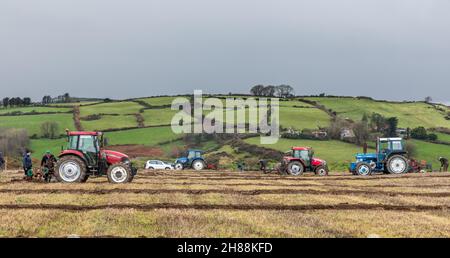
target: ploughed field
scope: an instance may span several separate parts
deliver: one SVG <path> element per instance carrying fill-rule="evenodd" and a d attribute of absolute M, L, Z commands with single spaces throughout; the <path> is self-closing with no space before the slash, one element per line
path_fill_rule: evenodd
<path fill-rule="evenodd" d="M 72 184 L 29 182 L 21 181 L 22 172 L 10 171 L 0 173 L 0 237 L 65 237 L 70 235 L 105 237 L 115 236 L 132 237 L 378 237 L 450 237 L 450 173 L 405 174 L 400 176 L 376 175 L 367 177 L 353 176 L 347 173 L 332 173 L 327 177 L 318 177 L 308 173 L 300 177 L 284 176 L 256 172 L 178 171 L 140 171 L 131 184 L 115 185 L 108 183 L 106 177 L 89 179 L 87 183 Z"/>

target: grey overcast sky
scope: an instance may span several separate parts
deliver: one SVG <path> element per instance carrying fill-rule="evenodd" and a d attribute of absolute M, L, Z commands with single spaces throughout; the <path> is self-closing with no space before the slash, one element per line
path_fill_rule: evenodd
<path fill-rule="evenodd" d="M 422 99 L 429 94 L 435 100 L 450 101 L 450 0 L 202 0 L 0 0 L 0 96 L 29 96 L 39 100 L 43 94 L 58 95 L 68 91 L 74 96 L 123 98 L 180 93 L 192 93 L 194 89 L 202 89 L 209 93 L 246 92 L 254 84 L 291 84 L 298 94 L 368 95 L 376 98 L 393 100 Z"/>

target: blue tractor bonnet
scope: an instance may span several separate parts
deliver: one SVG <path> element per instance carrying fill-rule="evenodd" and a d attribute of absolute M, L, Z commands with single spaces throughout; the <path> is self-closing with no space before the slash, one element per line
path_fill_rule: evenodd
<path fill-rule="evenodd" d="M 373 153 L 367 153 L 365 154 L 363 153 L 359 153 L 355 155 L 356 159 L 373 159 L 377 158 L 377 154 Z"/>
<path fill-rule="evenodd" d="M 180 163 L 184 164 L 184 163 L 188 162 L 188 158 L 186 157 L 182 157 L 177 159 L 176 159 L 175 163 Z"/>

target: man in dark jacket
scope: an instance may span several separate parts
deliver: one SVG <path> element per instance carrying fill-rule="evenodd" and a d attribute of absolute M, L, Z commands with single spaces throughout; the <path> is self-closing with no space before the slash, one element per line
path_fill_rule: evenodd
<path fill-rule="evenodd" d="M 260 167 L 260 171 L 263 171 L 263 173 L 267 173 L 267 160 L 261 159 L 260 161 L 259 159 Z"/>
<path fill-rule="evenodd" d="M 445 157 L 440 157 L 439 160 L 441 163 L 440 171 L 445 172 L 449 171 L 448 170 L 449 163 L 448 159 L 444 158 Z"/>
<path fill-rule="evenodd" d="M 2 151 L 1 153 L 0 151 L 0 170 L 3 170 L 4 169 L 5 161 L 3 155 Z"/>
<path fill-rule="evenodd" d="M 45 182 L 50 182 L 52 176 L 54 172 L 54 168 L 55 164 L 57 161 L 54 155 L 49 151 L 47 151 L 45 155 L 43 157 L 41 161 L 41 169 L 44 175 L 43 174 Z"/>
<path fill-rule="evenodd" d="M 26 178 L 28 178 L 33 176 L 32 172 L 30 175 L 29 171 L 32 169 L 32 165 L 31 152 L 28 150 L 26 150 L 23 157 L 23 165 L 24 173 Z"/>

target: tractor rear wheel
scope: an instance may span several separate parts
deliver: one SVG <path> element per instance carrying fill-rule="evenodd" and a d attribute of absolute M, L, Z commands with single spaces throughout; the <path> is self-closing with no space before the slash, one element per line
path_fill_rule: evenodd
<path fill-rule="evenodd" d="M 316 175 L 321 176 L 327 176 L 329 171 L 328 170 L 325 166 L 320 166 L 316 167 L 315 171 L 314 171 Z"/>
<path fill-rule="evenodd" d="M 132 181 L 132 171 L 129 165 L 128 165 L 121 163 L 116 164 L 112 165 L 108 168 L 107 173 L 108 181 L 111 183 L 119 184 L 120 183 L 125 183 L 130 182 L 131 179 Z"/>
<path fill-rule="evenodd" d="M 192 167 L 193 169 L 197 171 L 203 170 L 205 167 L 205 163 L 201 160 L 195 160 L 194 162 L 193 160 Z"/>
<path fill-rule="evenodd" d="M 78 156 L 68 155 L 70 156 L 65 156 L 58 160 L 55 167 L 55 177 L 59 182 L 68 183 L 82 182 L 82 180 L 86 177 L 86 173 L 87 169 L 85 164 Z"/>
<path fill-rule="evenodd" d="M 393 156 L 389 158 L 386 164 L 387 169 L 389 173 L 394 174 L 401 174 L 407 172 L 408 168 L 408 163 L 407 159 L 403 156 L 399 155 L 393 155 Z"/>
<path fill-rule="evenodd" d="M 358 175 L 364 176 L 371 175 L 372 171 L 370 164 L 365 162 L 359 162 L 356 167 L 356 171 L 355 171 L 357 175 Z"/>
<path fill-rule="evenodd" d="M 295 161 L 290 163 L 289 162 L 287 170 L 290 175 L 297 176 L 302 175 L 304 171 L 304 167 L 302 163 L 298 161 Z"/>

